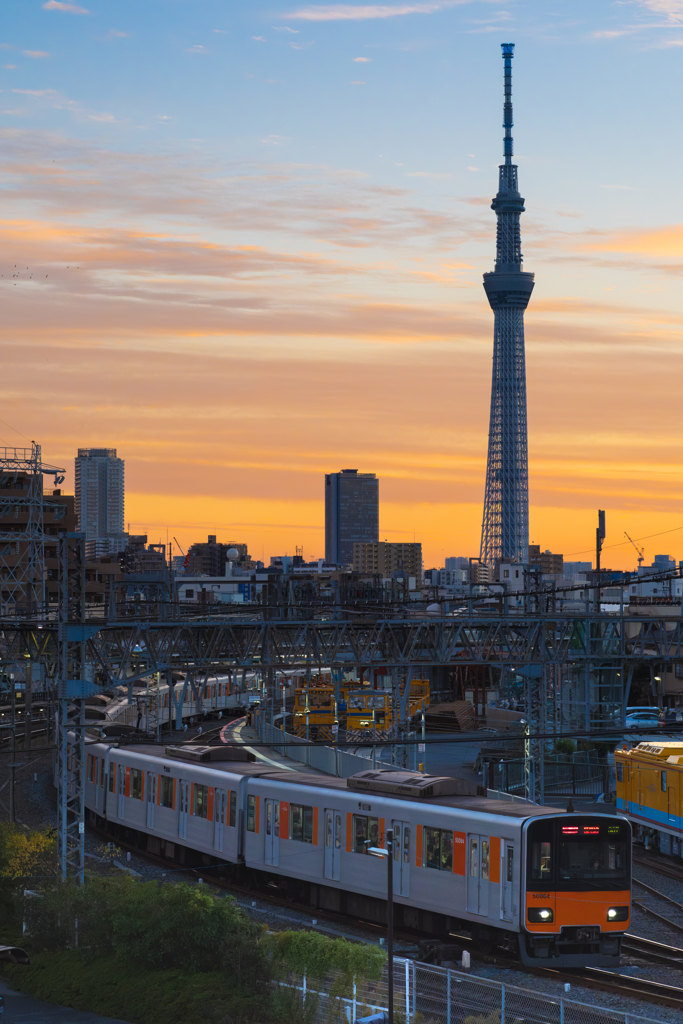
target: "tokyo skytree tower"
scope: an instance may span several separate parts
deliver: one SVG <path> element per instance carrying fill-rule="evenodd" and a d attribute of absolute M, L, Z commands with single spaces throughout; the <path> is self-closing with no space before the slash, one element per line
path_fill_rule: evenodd
<path fill-rule="evenodd" d="M 527 421 L 524 326 L 524 313 L 534 286 L 534 274 L 522 271 L 520 215 L 526 208 L 518 190 L 517 166 L 513 164 L 511 65 L 515 44 L 501 44 L 504 63 L 504 162 L 499 168 L 499 190 L 491 205 L 497 216 L 497 244 L 495 270 L 484 274 L 484 287 L 494 315 L 494 342 L 488 454 L 480 557 L 485 564 L 493 565 L 496 559 L 527 561 L 529 539 Z"/>

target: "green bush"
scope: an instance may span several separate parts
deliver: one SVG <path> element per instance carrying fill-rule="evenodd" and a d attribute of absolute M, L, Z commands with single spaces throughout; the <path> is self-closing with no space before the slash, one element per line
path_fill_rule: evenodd
<path fill-rule="evenodd" d="M 179 969 L 188 972 L 219 970 L 229 963 L 231 971 L 241 984 L 252 987 L 269 975 L 266 954 L 259 945 L 261 929 L 249 919 L 230 897 L 219 898 L 204 886 L 139 881 L 128 876 L 114 879 L 89 878 L 83 887 L 71 881 L 59 882 L 44 890 L 42 898 L 29 900 L 25 912 L 31 943 L 39 949 L 57 951 L 78 945 L 81 956 L 87 960 L 114 957 L 139 969 L 154 970 Z"/>
<path fill-rule="evenodd" d="M 564 738 L 556 740 L 555 747 L 556 753 L 561 754 L 572 755 L 576 750 L 576 744 L 572 739 Z"/>
<path fill-rule="evenodd" d="M 288 970 L 301 975 L 306 974 L 311 979 L 322 980 L 329 971 L 339 971 L 345 981 L 356 980 L 379 980 L 387 954 L 380 947 L 350 942 L 344 939 L 333 939 L 315 932 L 288 931 L 269 935 L 264 939 L 262 945 L 272 956 L 272 961 L 274 972 L 281 975 Z"/>

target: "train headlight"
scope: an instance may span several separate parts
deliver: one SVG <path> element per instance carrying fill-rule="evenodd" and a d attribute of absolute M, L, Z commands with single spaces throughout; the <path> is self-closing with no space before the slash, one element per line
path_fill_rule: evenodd
<path fill-rule="evenodd" d="M 607 918 L 609 922 L 626 921 L 629 917 L 629 906 L 617 907 L 609 908 L 607 912 Z"/>
<path fill-rule="evenodd" d="M 544 908 L 532 907 L 528 909 L 528 920 L 532 923 L 552 923 L 553 919 L 553 911 L 549 908 Z"/>

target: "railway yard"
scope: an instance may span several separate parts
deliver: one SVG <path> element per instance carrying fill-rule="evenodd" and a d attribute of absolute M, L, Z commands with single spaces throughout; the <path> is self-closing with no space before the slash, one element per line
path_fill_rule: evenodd
<path fill-rule="evenodd" d="M 559 971 L 525 966 L 500 949 L 481 954 L 467 931 L 450 935 L 454 949 L 470 949 L 472 975 L 544 993 L 551 999 L 568 998 L 575 1001 L 666 1022 L 680 1021 L 683 1008 L 683 869 L 670 858 L 659 858 L 634 846 L 633 865 L 633 912 L 618 971 L 589 968 Z M 283 898 L 274 888 L 258 889 L 223 883 L 219 888 L 233 897 L 250 917 L 272 930 L 305 929 L 367 943 L 378 943 L 385 933 L 382 925 L 321 910 L 311 912 L 311 908 Z M 16 780 L 16 820 L 27 827 L 55 826 L 56 806 L 51 767 L 51 752 L 38 750 Z M 121 852 L 118 870 L 131 871 L 145 879 L 182 880 L 217 888 L 215 881 L 204 878 L 199 882 L 201 872 L 184 870 L 118 842 Z M 425 953 L 424 938 L 404 928 L 396 932 L 395 956 L 420 959 Z M 93 864 L 102 851 L 103 837 L 90 829 L 86 833 L 86 859 Z M 459 958 L 444 965 L 459 971 Z M 258 751 L 258 756 L 277 755 L 274 751 Z"/>

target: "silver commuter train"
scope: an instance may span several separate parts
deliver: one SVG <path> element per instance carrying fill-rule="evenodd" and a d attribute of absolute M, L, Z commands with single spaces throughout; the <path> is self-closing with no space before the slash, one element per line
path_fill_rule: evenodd
<path fill-rule="evenodd" d="M 286 896 L 322 909 L 345 913 L 382 923 L 386 918 L 384 861 L 364 854 L 368 845 L 383 844 L 386 827 L 395 828 L 394 896 L 396 924 L 433 935 L 468 929 L 481 949 L 501 944 L 518 951 L 525 963 L 570 967 L 618 965 L 622 938 L 630 917 L 630 824 L 621 818 L 603 814 L 568 814 L 557 809 L 453 793 L 465 783 L 412 773 L 369 771 L 345 780 L 316 773 L 297 773 L 259 763 L 227 760 L 230 748 L 212 747 L 113 746 L 105 742 L 87 745 L 85 816 L 93 827 L 140 850 L 221 878 L 259 886 L 274 882 Z"/>

